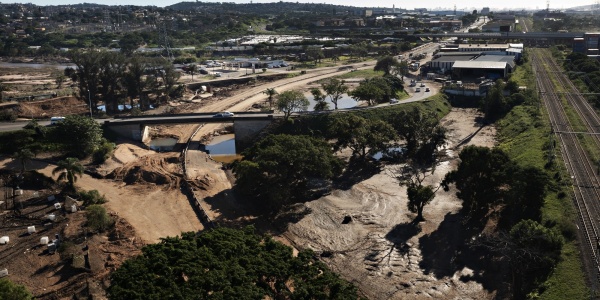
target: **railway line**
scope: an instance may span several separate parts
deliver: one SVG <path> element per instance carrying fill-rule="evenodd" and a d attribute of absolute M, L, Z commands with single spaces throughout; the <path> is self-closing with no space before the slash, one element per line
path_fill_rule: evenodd
<path fill-rule="evenodd" d="M 593 141 L 593 147 L 600 150 L 600 137 L 597 133 L 600 129 L 600 119 L 594 110 L 573 85 L 560 69 L 547 50 L 535 49 L 532 54 L 534 71 L 542 102 L 547 110 L 554 135 L 560 143 L 560 153 L 571 178 L 574 203 L 579 217 L 579 235 L 584 266 L 593 291 L 597 291 L 599 280 L 600 269 L 599 236 L 598 219 L 600 215 L 600 179 L 596 162 L 584 148 L 579 138 L 581 136 L 588 135 Z M 572 107 L 583 122 L 583 128 L 578 124 L 572 124 L 564 107 Z"/>

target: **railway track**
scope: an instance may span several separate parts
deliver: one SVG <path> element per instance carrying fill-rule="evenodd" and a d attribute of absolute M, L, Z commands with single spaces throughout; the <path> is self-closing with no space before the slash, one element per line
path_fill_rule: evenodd
<path fill-rule="evenodd" d="M 588 133 L 593 141 L 593 147 L 600 150 L 600 135 L 594 134 L 600 130 L 600 119 L 593 109 L 559 68 L 547 50 L 535 49 L 532 54 L 534 71 L 538 88 L 541 96 L 541 100 L 548 112 L 553 132 L 560 144 L 560 153 L 571 178 L 574 203 L 579 217 L 579 233 L 583 263 L 593 290 L 596 291 L 598 286 L 600 269 L 598 234 L 598 218 L 600 214 L 600 181 L 597 164 L 582 145 L 580 137 Z M 584 124 L 573 124 L 568 117 L 565 107 L 572 107 Z"/>

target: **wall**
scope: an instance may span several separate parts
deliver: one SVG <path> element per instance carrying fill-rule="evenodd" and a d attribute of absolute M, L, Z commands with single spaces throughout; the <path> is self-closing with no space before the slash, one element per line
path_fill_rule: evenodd
<path fill-rule="evenodd" d="M 251 145 L 258 136 L 260 132 L 272 122 L 272 120 L 254 120 L 242 121 L 237 118 L 234 122 L 235 144 L 236 152 L 240 153 Z"/>

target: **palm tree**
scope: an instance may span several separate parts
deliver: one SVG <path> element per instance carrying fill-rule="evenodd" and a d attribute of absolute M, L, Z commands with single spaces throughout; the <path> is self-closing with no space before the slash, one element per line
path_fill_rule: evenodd
<path fill-rule="evenodd" d="M 57 180 L 67 180 L 71 188 L 75 187 L 74 186 L 74 182 L 77 180 L 77 176 L 81 176 L 83 174 L 84 168 L 81 164 L 77 158 L 73 158 L 69 157 L 64 160 L 59 161 L 56 168 L 52 172 L 53 175 L 60 173 Z"/>
<path fill-rule="evenodd" d="M 22 149 L 17 152 L 16 151 L 13 155 L 14 158 L 19 160 L 21 164 L 22 167 L 22 171 L 23 173 L 26 169 L 26 165 L 34 156 L 34 154 L 28 149 Z"/>
<path fill-rule="evenodd" d="M 193 80 L 193 78 L 194 74 L 198 72 L 198 68 L 196 64 L 191 64 L 189 67 L 189 73 L 190 71 L 192 78 L 192 82 Z"/>
<path fill-rule="evenodd" d="M 262 92 L 268 96 L 269 108 L 270 109 L 272 109 L 273 103 L 273 97 L 279 93 L 273 88 L 268 88 Z"/>

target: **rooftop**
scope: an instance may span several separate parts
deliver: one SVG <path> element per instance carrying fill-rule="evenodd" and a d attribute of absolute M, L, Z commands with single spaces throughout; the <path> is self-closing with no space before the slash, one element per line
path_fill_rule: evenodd
<path fill-rule="evenodd" d="M 505 69 L 507 64 L 507 62 L 488 61 L 456 61 L 453 66 L 453 69 L 461 69 L 459 68 L 466 69 Z"/>

